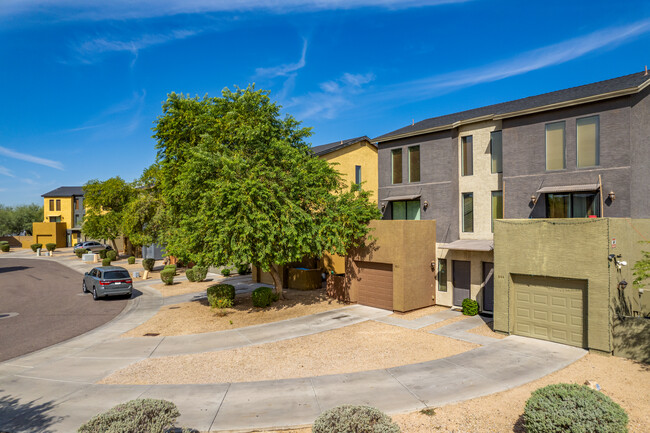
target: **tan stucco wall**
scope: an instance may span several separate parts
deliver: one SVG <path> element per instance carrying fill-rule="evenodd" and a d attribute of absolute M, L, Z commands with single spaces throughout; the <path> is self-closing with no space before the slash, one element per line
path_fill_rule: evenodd
<path fill-rule="evenodd" d="M 443 248 L 444 244 L 438 244 L 437 253 L 437 259 L 447 259 L 447 292 L 439 291 L 439 281 L 436 285 L 436 305 L 453 306 L 453 260 L 471 261 L 470 276 L 471 285 L 470 290 L 470 296 L 479 303 L 480 309 L 483 312 L 483 262 L 493 263 L 494 259 L 493 252 L 460 251 L 456 250 L 450 250 Z"/>
<path fill-rule="evenodd" d="M 491 222 L 491 195 L 492 191 L 502 190 L 502 174 L 491 173 L 490 133 L 501 129 L 501 121 L 490 121 L 461 126 L 459 130 L 458 146 L 459 203 L 461 207 L 459 214 L 459 239 L 492 239 Z M 473 136 L 473 176 L 462 176 L 461 166 L 462 162 L 461 142 L 462 136 Z M 462 208 L 462 193 L 473 193 L 474 217 L 474 231 L 470 233 L 463 232 L 462 219 L 463 215 Z"/>
<path fill-rule="evenodd" d="M 363 189 L 371 192 L 370 198 L 373 202 L 377 202 L 378 180 L 378 149 L 365 140 L 360 142 L 319 157 L 335 165 L 335 169 L 340 172 L 349 185 L 353 184 L 355 180 L 355 166 L 360 164 L 361 168 L 362 185 Z"/>
<path fill-rule="evenodd" d="M 403 312 L 426 307 L 434 304 L 435 273 L 430 264 L 436 261 L 435 233 L 436 227 L 434 220 L 407 221 L 403 220 L 370 221 L 371 230 L 370 235 L 375 239 L 366 243 L 366 247 L 351 251 L 347 262 L 346 273 L 350 281 L 350 300 L 355 303 L 358 299 L 358 284 L 352 260 L 391 264 L 393 268 L 393 310 Z"/>

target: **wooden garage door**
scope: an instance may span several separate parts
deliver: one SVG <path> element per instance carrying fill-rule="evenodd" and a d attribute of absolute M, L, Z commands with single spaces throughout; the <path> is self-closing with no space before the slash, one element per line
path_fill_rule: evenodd
<path fill-rule="evenodd" d="M 364 305 L 391 310 L 393 309 L 393 280 L 392 265 L 388 264 L 357 261 L 358 277 L 357 275 L 358 285 L 358 303 Z"/>
<path fill-rule="evenodd" d="M 586 288 L 586 281 L 537 276 L 521 276 L 513 276 L 514 288 L 514 334 L 542 339 L 579 347 L 585 347 L 585 318 L 584 311 Z"/>

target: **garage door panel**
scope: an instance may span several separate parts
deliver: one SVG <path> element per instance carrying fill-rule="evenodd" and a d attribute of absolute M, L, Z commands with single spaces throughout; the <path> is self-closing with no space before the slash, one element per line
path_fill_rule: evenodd
<path fill-rule="evenodd" d="M 586 280 L 572 280 L 549 277 L 513 275 L 514 291 L 514 333 L 519 335 L 549 340 L 581 347 L 585 346 L 584 311 L 584 298 L 586 291 Z"/>
<path fill-rule="evenodd" d="M 392 310 L 393 306 L 393 278 L 392 265 L 388 264 L 369 262 L 355 262 L 357 266 L 358 272 L 357 278 L 358 284 L 358 303 L 363 305 Z"/>

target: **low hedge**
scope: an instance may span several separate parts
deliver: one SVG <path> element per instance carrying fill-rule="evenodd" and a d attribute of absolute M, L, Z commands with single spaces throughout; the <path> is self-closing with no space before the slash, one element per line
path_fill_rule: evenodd
<path fill-rule="evenodd" d="M 40 243 L 35 243 L 31 245 L 30 244 L 30 249 L 31 248 L 33 252 L 35 252 L 39 249 L 42 248 L 42 244 Z"/>
<path fill-rule="evenodd" d="M 172 270 L 176 275 L 177 269 L 177 265 L 169 264 L 171 265 L 166 265 L 164 266 L 164 270 Z"/>
<path fill-rule="evenodd" d="M 148 271 L 152 271 L 154 267 L 155 263 L 155 259 L 143 259 L 142 264 L 144 269 Z"/>
<path fill-rule="evenodd" d="M 103 258 L 102 261 L 102 266 L 110 266 L 111 264 L 111 259 L 109 258 Z"/>
<path fill-rule="evenodd" d="M 273 289 L 268 287 L 262 286 L 254 290 L 251 295 L 253 306 L 263 308 L 270 306 L 272 302 L 278 301 L 278 295 L 273 292 Z"/>
<path fill-rule="evenodd" d="M 243 275 L 249 273 L 249 265 L 247 264 L 240 264 L 236 266 L 237 270 L 237 273 L 241 275 Z"/>
<path fill-rule="evenodd" d="M 7 243 L 2 243 L 4 244 L 0 244 L 0 251 L 5 252 L 9 252 L 10 250 L 10 245 Z"/>
<path fill-rule="evenodd" d="M 215 298 L 221 298 L 228 299 L 234 302 L 236 293 L 234 286 L 227 284 L 217 284 L 207 288 L 207 293 L 208 299 L 211 295 Z"/>
<path fill-rule="evenodd" d="M 154 433 L 163 433 L 169 431 L 174 427 L 175 419 L 181 415 L 174 403 L 165 400 L 149 399 L 137 399 L 116 406 L 105 412 L 94 417 L 78 429 L 78 433 L 116 433 L 131 432 Z"/>
<path fill-rule="evenodd" d="M 104 259 L 108 257 L 107 254 L 108 251 L 106 250 L 100 250 L 99 252 L 98 250 L 99 257 L 102 259 Z"/>
<path fill-rule="evenodd" d="M 227 277 L 230 275 L 231 271 L 230 269 L 226 268 L 222 269 L 221 272 L 222 276 Z"/>
<path fill-rule="evenodd" d="M 342 405 L 323 412 L 314 422 L 312 429 L 312 433 L 400 433 L 400 429 L 398 425 L 393 422 L 390 417 L 379 410 L 375 408 L 367 406 L 347 405 Z"/>
<path fill-rule="evenodd" d="M 76 254 L 78 258 L 82 258 L 82 255 L 87 253 L 89 251 L 87 250 L 82 248 L 80 249 L 75 250 L 75 254 Z"/>
<path fill-rule="evenodd" d="M 133 256 L 131 256 L 127 259 L 128 263 L 128 264 L 132 265 L 135 264 L 136 258 Z"/>
<path fill-rule="evenodd" d="M 116 251 L 112 250 L 108 250 L 106 253 L 106 257 L 110 259 L 112 261 L 116 261 L 118 257 L 118 255 Z"/>
<path fill-rule="evenodd" d="M 208 269 L 204 267 L 194 266 L 194 267 L 186 270 L 185 274 L 190 282 L 198 282 L 202 281 L 206 278 Z"/>
<path fill-rule="evenodd" d="M 56 243 L 47 243 L 45 246 L 47 250 L 48 251 L 52 252 L 53 251 L 56 249 Z"/>
<path fill-rule="evenodd" d="M 472 316 L 478 315 L 479 310 L 478 302 L 469 298 L 465 298 L 462 302 L 462 311 L 463 315 Z"/>
<path fill-rule="evenodd" d="M 174 280 L 175 272 L 173 269 L 164 269 L 160 272 L 160 276 L 162 281 L 165 285 L 172 285 Z"/>
<path fill-rule="evenodd" d="M 527 433 L 557 433 L 561 432 L 580 433 L 627 433 L 628 417 L 624 410 L 607 396 L 584 385 L 559 383 L 547 386 L 534 391 L 526 403 L 523 418 L 525 428 Z"/>

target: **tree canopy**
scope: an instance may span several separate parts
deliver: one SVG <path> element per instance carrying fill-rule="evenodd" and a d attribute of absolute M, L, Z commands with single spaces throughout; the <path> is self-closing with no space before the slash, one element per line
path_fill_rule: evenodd
<path fill-rule="evenodd" d="M 95 239 L 107 239 L 112 241 L 114 250 L 118 250 L 115 239 L 124 232 L 122 226 L 128 203 L 133 199 L 133 186 L 119 177 L 114 177 L 105 181 L 91 180 L 84 185 L 84 203 L 86 210 L 82 230 L 85 235 Z"/>
<path fill-rule="evenodd" d="M 18 235 L 25 231 L 28 235 L 32 235 L 32 222 L 43 222 L 44 218 L 44 213 L 43 206 L 35 204 L 28 204 L 11 207 L 0 205 L 0 236 L 9 235 Z"/>
<path fill-rule="evenodd" d="M 281 296 L 278 266 L 308 257 L 319 257 L 324 251 L 343 254 L 351 247 L 356 246 L 368 232 L 367 222 L 379 217 L 379 210 L 368 199 L 369 193 L 357 188 L 348 191 L 339 173 L 325 161 L 314 156 L 304 140 L 310 136 L 310 129 L 302 127 L 292 116 L 280 117 L 280 106 L 270 101 L 269 92 L 251 88 L 222 91 L 222 97 L 193 98 L 170 94 L 154 129 L 157 146 L 161 195 L 169 210 L 166 250 L 169 254 L 204 265 L 251 263 L 270 272 L 274 279 L 277 292 Z"/>

